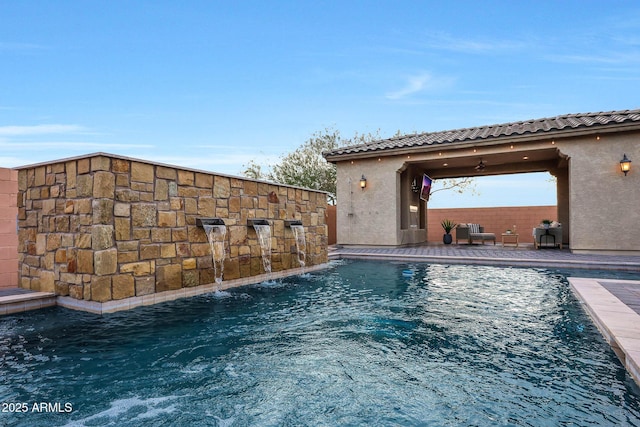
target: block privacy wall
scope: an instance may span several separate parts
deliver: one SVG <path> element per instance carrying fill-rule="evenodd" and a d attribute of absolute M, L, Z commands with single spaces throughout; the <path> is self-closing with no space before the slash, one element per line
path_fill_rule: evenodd
<path fill-rule="evenodd" d="M 497 242 L 501 241 L 501 234 L 516 225 L 520 243 L 533 243 L 532 229 L 540 224 L 543 219 L 557 220 L 557 206 L 526 206 L 524 207 L 453 208 L 429 209 L 427 214 L 428 242 L 441 242 L 444 231 L 440 224 L 443 219 L 450 219 L 457 223 L 477 223 L 483 226 L 486 233 L 495 233 Z M 451 232 L 455 237 L 455 229 Z"/>
<path fill-rule="evenodd" d="M 18 254 L 17 217 L 18 211 L 17 204 L 18 182 L 18 172 L 14 170 L 4 168 L 0 168 L 0 289 L 9 288 L 14 288 L 18 286 Z"/>

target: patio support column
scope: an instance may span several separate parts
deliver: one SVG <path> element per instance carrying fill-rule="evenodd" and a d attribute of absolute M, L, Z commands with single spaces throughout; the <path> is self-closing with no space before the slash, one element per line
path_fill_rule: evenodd
<path fill-rule="evenodd" d="M 569 179 L 568 168 L 561 168 L 556 170 L 553 174 L 556 178 L 557 208 L 557 220 L 562 224 L 563 234 L 563 244 L 570 248 L 570 198 Z"/>

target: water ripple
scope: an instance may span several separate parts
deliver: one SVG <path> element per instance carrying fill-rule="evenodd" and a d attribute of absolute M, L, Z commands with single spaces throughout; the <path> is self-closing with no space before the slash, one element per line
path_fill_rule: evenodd
<path fill-rule="evenodd" d="M 258 425 L 503 425 L 526 426 L 563 425 L 640 425 L 640 392 L 571 294 L 563 272 L 544 270 L 421 264 L 340 261 L 326 271 L 101 317 L 57 308 L 3 318 L 0 328 L 0 399 L 4 402 L 72 402 L 73 413 L 1 414 L 0 423 L 13 426 L 120 426 L 193 425 L 233 426 Z M 406 268 L 413 271 L 411 278 L 401 275 Z"/>

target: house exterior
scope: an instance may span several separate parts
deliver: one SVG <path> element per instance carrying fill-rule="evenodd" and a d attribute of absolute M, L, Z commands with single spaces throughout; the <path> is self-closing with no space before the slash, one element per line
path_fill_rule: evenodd
<path fill-rule="evenodd" d="M 344 245 L 381 245 L 398 246 L 426 242 L 428 203 L 421 200 L 418 188 L 424 174 L 436 179 L 535 172 L 549 172 L 557 178 L 558 221 L 563 225 L 563 242 L 575 253 L 591 253 L 640 255 L 640 227 L 637 220 L 637 210 L 640 205 L 640 162 L 634 163 L 626 174 L 621 171 L 621 161 L 625 155 L 632 161 L 640 158 L 640 109 L 606 112 L 574 114 L 495 125 L 401 136 L 365 144 L 344 147 L 325 153 L 325 159 L 337 165 L 337 243 Z M 360 182 L 363 175 L 366 179 L 365 187 L 361 189 Z"/>

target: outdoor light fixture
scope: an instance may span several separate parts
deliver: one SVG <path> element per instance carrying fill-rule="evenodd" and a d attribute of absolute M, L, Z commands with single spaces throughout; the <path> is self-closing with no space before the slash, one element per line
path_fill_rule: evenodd
<path fill-rule="evenodd" d="M 626 176 L 630 169 L 630 166 L 631 160 L 628 159 L 625 152 L 622 159 L 620 162 L 620 166 L 621 170 L 624 174 Z"/>
<path fill-rule="evenodd" d="M 365 189 L 367 181 L 365 175 L 364 177 L 364 173 L 361 177 L 360 182 L 360 187 L 363 191 Z"/>
<path fill-rule="evenodd" d="M 418 184 L 417 179 L 418 178 L 414 178 L 412 183 L 411 188 L 414 193 L 419 193 L 421 188 L 420 187 Z"/>

